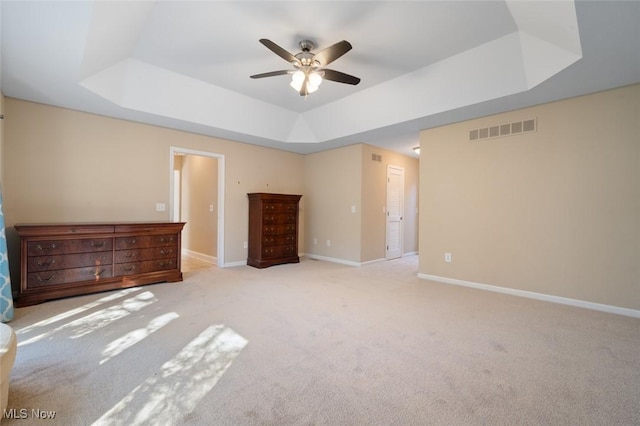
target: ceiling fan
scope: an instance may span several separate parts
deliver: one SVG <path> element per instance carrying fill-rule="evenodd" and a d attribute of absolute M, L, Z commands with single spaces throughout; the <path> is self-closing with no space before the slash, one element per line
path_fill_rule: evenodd
<path fill-rule="evenodd" d="M 311 40 L 303 40 L 299 42 L 300 52 L 294 55 L 268 39 L 259 39 L 261 43 L 277 55 L 293 65 L 294 69 L 290 70 L 281 70 L 253 75 L 249 76 L 254 79 L 292 74 L 292 80 L 290 84 L 301 96 L 305 96 L 316 91 L 323 79 L 346 84 L 356 85 L 360 82 L 360 78 L 334 70 L 323 68 L 331 63 L 352 49 L 352 45 L 344 40 L 334 44 L 317 53 L 311 51 L 316 47 Z"/>

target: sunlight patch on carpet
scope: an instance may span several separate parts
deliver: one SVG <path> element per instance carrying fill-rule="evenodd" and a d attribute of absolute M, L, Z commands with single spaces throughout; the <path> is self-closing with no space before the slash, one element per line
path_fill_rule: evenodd
<path fill-rule="evenodd" d="M 180 424 L 185 415 L 193 411 L 201 399 L 212 389 L 240 352 L 247 345 L 248 341 L 231 329 L 223 325 L 215 325 L 209 327 L 182 349 L 175 357 L 164 364 L 158 372 L 137 387 L 93 424 L 94 426 L 137 425 L 157 425 Z"/>
<path fill-rule="evenodd" d="M 153 319 L 148 323 L 146 327 L 134 330 L 108 344 L 102 352 L 102 358 L 99 365 L 101 365 L 152 334 L 179 317 L 180 315 L 175 312 L 169 312 Z"/>
<path fill-rule="evenodd" d="M 112 323 L 146 307 L 157 301 L 153 293 L 146 291 L 124 301 L 117 305 L 108 307 L 62 325 L 52 331 L 38 335 L 27 340 L 18 343 L 19 347 L 34 343 L 51 336 L 55 333 L 62 331 L 71 329 L 72 332 L 71 339 L 79 338 L 104 327 Z"/>
<path fill-rule="evenodd" d="M 76 315 L 99 306 L 105 303 L 110 302 L 119 298 L 141 289 L 140 287 L 134 287 L 119 291 L 97 300 L 86 304 L 82 306 L 59 314 L 28 326 L 15 330 L 16 335 L 27 333 L 39 328 L 48 326 Z"/>
<path fill-rule="evenodd" d="M 60 328 L 66 329 L 69 328 L 75 333 L 70 338 L 79 338 L 108 325 L 148 306 L 158 300 L 153 293 L 146 291 L 132 298 L 124 300 L 121 304 L 109 307 L 73 321 Z"/>

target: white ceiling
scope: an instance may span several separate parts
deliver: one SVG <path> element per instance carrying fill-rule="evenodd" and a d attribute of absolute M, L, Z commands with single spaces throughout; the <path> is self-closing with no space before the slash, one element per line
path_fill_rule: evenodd
<path fill-rule="evenodd" d="M 302 153 L 310 153 L 354 143 L 363 142 L 411 155 L 421 129 L 640 82 L 640 1 L 546 1 L 504 0 L 480 1 L 284 1 L 0 1 L 0 88 L 6 96 Z M 292 68 L 289 64 L 257 41 L 266 37 L 295 55 L 300 39 L 311 39 L 317 46 L 316 52 L 343 39 L 353 44 L 353 49 L 328 67 L 362 78 L 358 87 L 327 81 L 305 99 L 290 88 L 288 76 L 250 80 L 249 75 Z"/>

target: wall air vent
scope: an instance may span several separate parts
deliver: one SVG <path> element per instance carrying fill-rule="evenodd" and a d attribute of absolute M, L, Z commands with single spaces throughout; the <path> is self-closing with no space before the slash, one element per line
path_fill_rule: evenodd
<path fill-rule="evenodd" d="M 469 131 L 469 141 L 475 141 L 485 139 L 490 139 L 512 135 L 535 132 L 537 129 L 537 118 L 520 121 L 496 125 L 483 128 L 473 129 Z"/>
<path fill-rule="evenodd" d="M 381 162 L 382 160 L 382 156 L 378 154 L 373 153 L 372 156 L 372 160 L 375 161 Z"/>

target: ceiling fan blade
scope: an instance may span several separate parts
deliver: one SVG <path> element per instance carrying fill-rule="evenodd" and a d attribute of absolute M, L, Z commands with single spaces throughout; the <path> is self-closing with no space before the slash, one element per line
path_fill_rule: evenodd
<path fill-rule="evenodd" d="M 321 66 L 325 66 L 336 60 L 347 52 L 352 49 L 352 45 L 348 41 L 344 40 L 333 45 L 328 47 L 321 51 L 315 54 L 314 59 L 319 62 Z"/>
<path fill-rule="evenodd" d="M 323 77 L 324 79 L 341 83 L 356 85 L 360 82 L 360 78 L 347 74 L 337 71 L 329 69 L 323 69 L 322 72 L 324 73 Z"/>
<path fill-rule="evenodd" d="M 295 71 L 285 70 L 278 70 L 280 71 L 275 71 L 252 75 L 249 77 L 255 79 L 261 78 L 277 76 L 290 74 L 294 72 Z"/>
<path fill-rule="evenodd" d="M 300 60 L 290 53 L 275 43 L 267 39 L 260 39 L 259 41 L 265 46 L 273 52 L 288 62 L 293 63 L 300 64 Z"/>

